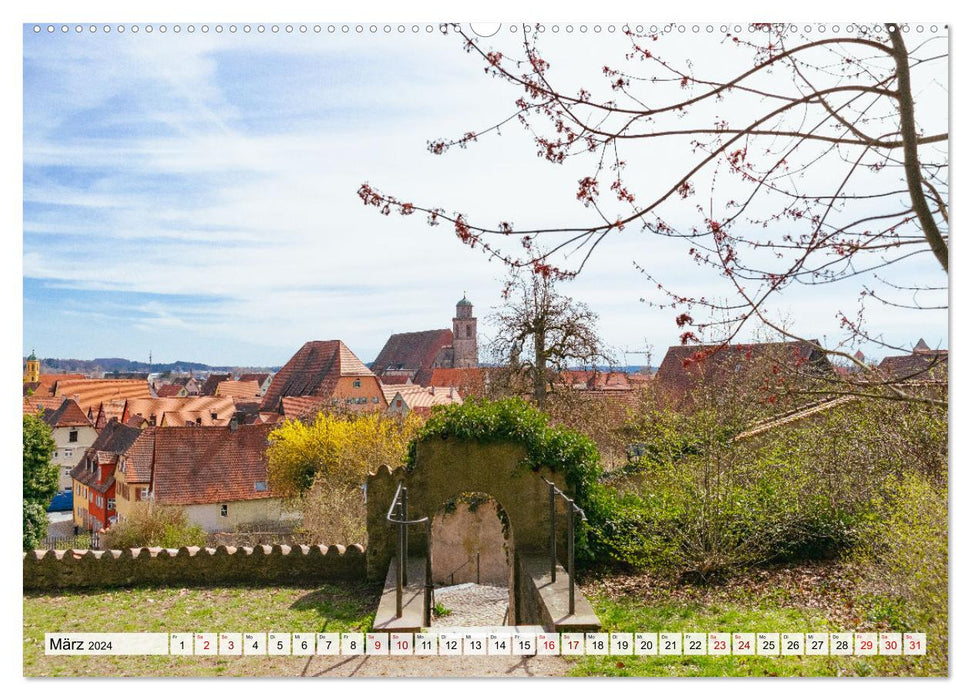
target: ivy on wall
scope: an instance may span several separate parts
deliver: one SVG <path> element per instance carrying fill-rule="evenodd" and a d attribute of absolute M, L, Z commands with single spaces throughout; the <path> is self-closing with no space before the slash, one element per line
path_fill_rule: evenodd
<path fill-rule="evenodd" d="M 599 492 L 598 480 L 602 473 L 599 453 L 593 441 L 579 432 L 560 426 L 550 425 L 548 416 L 524 400 L 515 397 L 493 401 L 482 399 L 470 399 L 460 405 L 452 405 L 434 409 L 431 416 L 409 445 L 405 466 L 408 471 L 414 470 L 418 444 L 426 440 L 451 438 L 485 444 L 509 442 L 521 445 L 525 450 L 524 466 L 537 472 L 544 467 L 556 473 L 563 474 L 568 488 L 577 504 L 586 511 L 589 519 L 588 526 L 595 529 L 598 523 L 589 516 L 602 512 L 602 508 L 593 502 Z M 577 550 L 578 558 L 585 558 L 593 555 L 586 545 L 585 528 L 581 526 L 578 530 Z"/>

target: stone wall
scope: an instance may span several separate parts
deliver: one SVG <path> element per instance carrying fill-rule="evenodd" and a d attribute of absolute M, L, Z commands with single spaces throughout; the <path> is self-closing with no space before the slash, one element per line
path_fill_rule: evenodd
<path fill-rule="evenodd" d="M 524 464 L 526 451 L 521 445 L 510 443 L 483 444 L 450 438 L 424 440 L 418 444 L 414 469 L 408 473 L 404 468 L 381 467 L 367 479 L 368 575 L 374 579 L 384 579 L 395 548 L 395 529 L 385 519 L 399 480 L 408 487 L 409 519 L 434 515 L 446 502 L 465 492 L 478 492 L 492 497 L 507 514 L 509 522 L 509 548 L 525 551 L 546 551 L 549 539 L 548 488 L 540 478 L 541 474 L 565 489 L 564 475 L 545 469 L 535 472 Z M 409 551 L 417 556 L 425 553 L 425 534 L 423 526 L 409 528 Z"/>
<path fill-rule="evenodd" d="M 364 579 L 366 572 L 365 548 L 355 544 L 348 546 L 275 546 L 201 548 L 187 547 L 176 549 L 145 548 L 103 551 L 86 550 L 46 551 L 37 550 L 23 554 L 23 590 L 58 590 L 67 588 L 118 587 L 138 585 L 206 585 L 242 583 L 249 584 L 309 584 Z"/>
<path fill-rule="evenodd" d="M 474 582 L 490 585 L 508 586 L 509 577 L 508 553 L 495 502 L 489 499 L 471 510 L 467 504 L 459 503 L 451 513 L 439 512 L 434 518 L 432 528 L 432 567 L 433 581 L 440 586 Z"/>

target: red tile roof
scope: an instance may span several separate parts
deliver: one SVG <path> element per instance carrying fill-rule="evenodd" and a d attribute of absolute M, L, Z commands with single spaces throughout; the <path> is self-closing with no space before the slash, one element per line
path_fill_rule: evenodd
<path fill-rule="evenodd" d="M 45 411 L 42 418 L 51 428 L 65 427 L 77 427 L 86 426 L 93 427 L 92 422 L 85 413 L 73 399 L 57 399 L 63 402 L 55 411 Z"/>
<path fill-rule="evenodd" d="M 436 368 L 431 371 L 427 384 L 431 386 L 456 387 L 463 395 L 472 396 L 479 396 L 484 394 L 487 381 L 487 374 L 484 368 Z"/>
<path fill-rule="evenodd" d="M 267 471 L 266 451 L 268 434 L 274 429 L 274 425 L 243 425 L 234 430 L 227 427 L 166 428 L 155 431 L 155 455 L 152 482 L 152 491 L 157 503 L 176 505 L 206 504 L 267 498 L 275 495 L 266 489 Z M 258 485 L 265 488 L 258 491 Z"/>
<path fill-rule="evenodd" d="M 832 372 L 832 367 L 825 355 L 816 348 L 818 341 L 801 341 L 719 345 L 690 345 L 670 346 L 655 376 L 658 389 L 676 399 L 684 398 L 692 388 L 700 384 L 733 380 L 735 376 L 734 369 L 764 367 L 768 364 L 773 363 L 793 368 L 800 366 L 820 372 Z"/>
<path fill-rule="evenodd" d="M 409 370 L 415 373 L 422 373 L 421 377 L 415 378 L 415 381 L 426 381 L 440 350 L 453 344 L 453 333 L 449 328 L 425 331 L 394 334 L 389 338 L 372 365 L 376 374 L 381 375 L 389 370 Z"/>
<path fill-rule="evenodd" d="M 27 414 L 36 415 L 39 413 L 47 414 L 56 410 L 62 405 L 64 399 L 57 397 L 35 395 L 23 397 L 23 413 Z"/>
<path fill-rule="evenodd" d="M 462 404 L 463 402 L 459 391 L 451 387 L 438 386 L 424 387 L 416 385 L 392 385 L 381 388 L 390 409 L 396 397 L 400 396 L 407 408 L 422 415 L 428 415 L 432 407 L 442 405 Z"/>
<path fill-rule="evenodd" d="M 614 371 L 586 370 L 566 370 L 561 373 L 564 383 L 574 388 L 608 391 L 614 390 L 629 391 L 631 386 L 626 373 Z"/>
<path fill-rule="evenodd" d="M 412 372 L 404 373 L 395 373 L 387 372 L 381 376 L 380 381 L 382 385 L 405 385 L 412 382 Z"/>
<path fill-rule="evenodd" d="M 948 365 L 948 350 L 935 351 L 916 350 L 910 355 L 884 357 L 877 368 L 891 378 L 922 380 L 935 378 L 939 373 L 946 376 Z"/>
<path fill-rule="evenodd" d="M 259 384 L 255 381 L 235 381 L 227 380 L 218 384 L 214 395 L 220 397 L 227 397 L 257 400 L 261 397 Z"/>
<path fill-rule="evenodd" d="M 261 404 L 261 411 L 275 411 L 279 409 L 280 401 L 283 397 L 314 396 L 330 399 L 339 379 L 346 376 L 375 376 L 372 372 L 358 359 L 342 341 L 336 340 L 328 341 L 312 341 L 305 343 L 275 376 Z"/>
<path fill-rule="evenodd" d="M 297 397 L 285 397 L 281 400 L 282 416 L 286 419 L 298 419 L 308 416 L 316 415 L 321 409 L 329 404 L 330 400 L 319 397 L 305 396 L 299 396 Z"/>
<path fill-rule="evenodd" d="M 230 372 L 225 374 L 210 374 L 200 388 L 200 394 L 206 396 L 213 396 L 219 383 L 223 381 L 233 380 L 233 376 Z"/>
<path fill-rule="evenodd" d="M 255 381 L 258 385 L 262 386 L 262 385 L 270 375 L 269 373 L 248 373 L 240 376 L 238 381 Z"/>
<path fill-rule="evenodd" d="M 90 448 L 86 451 L 85 455 L 71 471 L 72 478 L 90 486 L 95 486 L 97 469 L 88 469 L 88 460 L 96 460 L 97 464 L 115 464 L 131 450 L 133 446 L 142 434 L 141 430 L 122 424 L 117 421 L 111 421 L 106 425 Z M 109 485 L 103 480 L 100 490 L 106 490 Z M 112 475 L 111 483 L 115 482 Z"/>
<path fill-rule="evenodd" d="M 187 392 L 184 385 L 172 384 L 165 384 L 156 388 L 156 394 L 159 398 L 176 397 L 187 394 Z"/>
<path fill-rule="evenodd" d="M 258 419 L 253 423 L 274 424 L 282 423 L 285 419 L 282 414 L 276 413 L 260 412 L 258 415 Z"/>
<path fill-rule="evenodd" d="M 39 374 L 39 382 L 29 383 L 35 394 L 52 395 L 52 388 L 59 380 L 86 379 L 85 375 L 81 374 Z"/>
<path fill-rule="evenodd" d="M 157 424 L 161 424 L 163 415 L 170 413 L 192 413 L 191 419 L 195 422 L 195 417 L 202 417 L 202 425 L 227 425 L 236 410 L 235 403 L 231 397 L 196 396 L 192 397 L 152 398 L 148 399 L 129 399 L 125 405 L 125 416 L 129 418 L 136 415 L 140 415 L 149 420 L 154 416 Z M 105 406 L 114 407 L 113 403 Z M 214 419 L 211 414 L 217 415 Z M 181 421 L 178 425 L 184 425 Z"/>
<path fill-rule="evenodd" d="M 54 395 L 75 399 L 84 411 L 91 409 L 96 411 L 103 402 L 113 399 L 142 398 L 151 398 L 151 391 L 147 380 L 111 380 L 70 379 L 58 381 L 54 387 Z"/>

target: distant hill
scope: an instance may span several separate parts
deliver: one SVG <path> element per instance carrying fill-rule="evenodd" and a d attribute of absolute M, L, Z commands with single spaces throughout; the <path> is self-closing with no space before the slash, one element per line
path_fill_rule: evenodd
<path fill-rule="evenodd" d="M 195 373 L 224 372 L 276 372 L 279 367 L 210 366 L 204 363 L 185 361 L 179 361 L 168 363 L 150 363 L 122 358 L 96 358 L 92 360 L 53 358 L 41 358 L 41 373 L 60 374 L 77 373 L 95 376 L 105 373 L 169 373 L 173 372 L 186 373 L 191 371 Z"/>

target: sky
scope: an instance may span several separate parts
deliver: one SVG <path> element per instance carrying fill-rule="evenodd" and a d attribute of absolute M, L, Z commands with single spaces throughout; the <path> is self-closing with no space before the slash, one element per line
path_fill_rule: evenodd
<path fill-rule="evenodd" d="M 428 152 L 427 141 L 485 127 L 507 116 L 517 92 L 483 73 L 481 60 L 465 52 L 455 36 L 378 24 L 376 32 L 307 27 L 309 31 L 241 31 L 178 32 L 170 21 L 167 32 L 69 32 L 23 29 L 23 352 L 45 357 L 118 357 L 245 366 L 280 366 L 307 340 L 341 338 L 365 363 L 374 359 L 390 333 L 450 327 L 455 304 L 464 294 L 474 303 L 483 344 L 495 333 L 487 317 L 500 303 L 504 266 L 463 245 L 448 226 L 428 227 L 422 217 L 385 216 L 362 205 L 355 192 L 363 182 L 411 201 L 461 211 L 490 225 L 505 219 L 524 226 L 593 222 L 592 213 L 574 197 L 583 167 L 551 165 L 534 156 L 536 147 L 516 123 L 464 149 L 437 156 Z M 689 262 L 686 247 L 631 230 L 606 239 L 577 279 L 562 285 L 562 291 L 589 305 L 600 317 L 600 334 L 622 364 L 657 363 L 679 335 L 672 311 L 650 305 L 663 300 L 637 264 L 683 293 L 719 297 L 725 283 Z M 838 338 L 837 311 L 855 314 L 858 285 L 794 289 L 772 308 L 808 337 Z M 558 74 L 603 81 L 600 66 L 620 62 L 629 45 L 605 31 L 543 37 Z M 870 305 L 868 322 L 893 344 L 909 347 L 921 336 L 932 346 L 948 347 L 947 311 L 913 312 Z M 635 172 L 646 180 L 677 165 L 684 155 L 673 149 L 652 152 Z M 724 47 L 689 36 L 675 49 L 699 63 L 717 60 Z M 947 284 L 927 258 L 904 267 L 901 279 L 913 284 Z M 931 76 L 928 98 L 946 100 L 946 76 Z M 518 39 L 504 30 L 484 43 L 513 50 Z"/>

